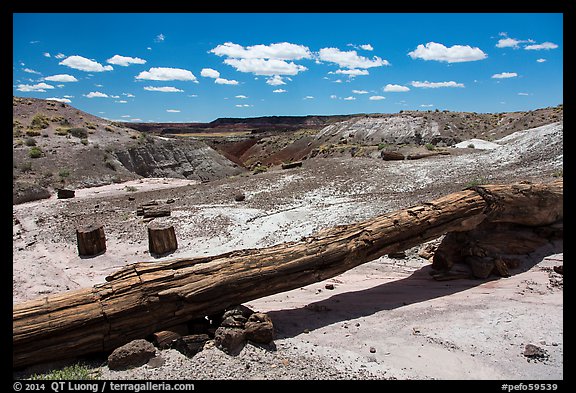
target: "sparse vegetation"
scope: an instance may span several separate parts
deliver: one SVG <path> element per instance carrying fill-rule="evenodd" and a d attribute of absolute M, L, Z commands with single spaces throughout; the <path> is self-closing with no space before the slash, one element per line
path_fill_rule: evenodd
<path fill-rule="evenodd" d="M 26 135 L 31 137 L 36 136 L 40 136 L 41 134 L 40 132 L 35 130 L 29 129 L 26 131 Z"/>
<path fill-rule="evenodd" d="M 466 146 L 469 148 L 470 148 L 474 149 L 475 147 L 476 146 L 472 143 L 471 143 Z"/>
<path fill-rule="evenodd" d="M 381 150 L 388 147 L 390 145 L 386 143 L 381 143 L 379 144 L 378 145 L 378 150 Z"/>
<path fill-rule="evenodd" d="M 38 158 L 43 156 L 44 154 L 42 150 L 39 147 L 35 146 L 29 150 L 28 154 L 30 158 Z"/>
<path fill-rule="evenodd" d="M 46 116 L 42 114 L 36 114 L 32 119 L 31 123 L 29 128 L 33 130 L 40 130 L 49 127 L 49 118 Z"/>
<path fill-rule="evenodd" d="M 25 173 L 31 171 L 32 169 L 32 163 L 31 161 L 27 161 L 23 163 L 22 163 L 20 168 L 21 172 Z"/>
<path fill-rule="evenodd" d="M 470 181 L 465 184 L 465 188 L 472 187 L 480 185 L 487 184 L 487 179 L 483 177 L 481 177 Z"/>
<path fill-rule="evenodd" d="M 58 174 L 61 180 L 64 181 L 64 179 L 69 177 L 70 175 L 70 171 L 67 169 L 60 169 L 59 173 Z"/>
<path fill-rule="evenodd" d="M 88 139 L 84 138 L 82 140 L 81 138 L 81 143 L 84 145 L 88 145 L 89 141 L 88 143 Z"/>
<path fill-rule="evenodd" d="M 33 147 L 31 146 L 36 146 L 37 142 L 34 138 L 30 137 L 28 138 L 26 138 L 25 142 L 26 146 Z"/>
<path fill-rule="evenodd" d="M 78 127 L 73 128 L 69 129 L 69 133 L 73 136 L 81 139 L 83 138 L 87 138 L 88 134 L 88 131 L 84 128 Z"/>
<path fill-rule="evenodd" d="M 127 192 L 134 192 L 138 190 L 138 188 L 134 186 L 126 186 L 125 189 Z"/>
<path fill-rule="evenodd" d="M 258 165 L 252 170 L 253 174 L 256 174 L 266 172 L 268 169 L 269 168 L 263 165 Z"/>
<path fill-rule="evenodd" d="M 98 374 L 93 373 L 87 365 L 83 364 L 75 364 L 57 370 L 53 370 L 47 373 L 41 374 L 34 374 L 29 378 L 32 380 L 98 380 Z"/>
<path fill-rule="evenodd" d="M 431 151 L 434 150 L 435 150 L 436 146 L 431 143 L 426 143 L 425 145 L 426 149 Z"/>
<path fill-rule="evenodd" d="M 55 134 L 60 136 L 64 136 L 68 135 L 69 131 L 69 128 L 59 127 L 55 129 Z"/>
<path fill-rule="evenodd" d="M 557 178 L 562 177 L 563 177 L 563 169 L 561 169 L 557 171 L 552 174 L 552 176 Z"/>

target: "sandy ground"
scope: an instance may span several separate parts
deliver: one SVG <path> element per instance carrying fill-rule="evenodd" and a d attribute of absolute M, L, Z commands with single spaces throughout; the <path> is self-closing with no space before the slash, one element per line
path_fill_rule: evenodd
<path fill-rule="evenodd" d="M 277 336 L 274 349 L 248 345 L 236 358 L 210 347 L 190 360 L 172 349 L 160 352 L 165 364 L 155 368 L 145 366 L 117 373 L 101 367 L 102 378 L 109 379 L 518 379 L 535 380 L 563 379 L 563 278 L 551 268 L 563 264 L 562 242 L 534 252 L 510 278 L 437 282 L 429 276 L 430 263 L 416 255 L 417 248 L 407 250 L 407 259 L 380 258 L 321 283 L 245 303 L 254 310 L 268 313 L 274 323 Z M 494 182 L 552 180 L 551 173 L 562 167 L 561 128 L 552 126 L 531 135 L 532 143 L 518 135 L 500 148 L 482 150 L 415 161 L 391 162 L 366 158 L 319 159 L 306 161 L 302 168 L 242 176 L 204 184 L 174 179 L 144 179 L 135 182 L 78 190 L 74 199 L 48 199 L 13 206 L 13 302 L 20 302 L 53 293 L 92 286 L 130 262 L 159 260 L 148 255 L 146 225 L 135 213 L 136 206 L 150 200 L 171 204 L 172 216 L 160 219 L 174 223 L 180 248 L 166 258 L 217 254 L 235 249 L 261 247 L 302 238 L 321 228 L 363 220 L 461 190 L 467 182 L 481 177 Z M 83 259 L 77 255 L 74 225 L 90 221 L 103 222 L 108 240 L 105 254 Z M 538 361 L 523 356 L 525 345 L 534 343 L 550 355 Z M 245 202 L 233 201 L 238 190 L 246 194 Z M 548 152 L 535 142 L 546 140 Z M 334 290 L 325 289 L 326 282 L 334 284 Z"/>

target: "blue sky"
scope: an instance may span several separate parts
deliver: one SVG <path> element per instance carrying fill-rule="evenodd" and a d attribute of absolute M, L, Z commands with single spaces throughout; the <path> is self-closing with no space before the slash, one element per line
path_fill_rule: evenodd
<path fill-rule="evenodd" d="M 79 109 L 111 120 L 147 122 L 208 122 L 221 117 L 248 117 L 282 115 L 320 115 L 366 113 L 396 113 L 401 110 L 446 110 L 488 113 L 531 110 L 563 103 L 563 13 L 162 13 L 60 13 L 14 13 L 13 18 L 13 95 L 62 100 Z"/>

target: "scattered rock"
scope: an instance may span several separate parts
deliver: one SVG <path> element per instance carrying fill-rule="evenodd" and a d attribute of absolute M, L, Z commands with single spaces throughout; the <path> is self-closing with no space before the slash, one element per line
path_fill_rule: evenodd
<path fill-rule="evenodd" d="M 554 272 L 558 273 L 559 274 L 563 275 L 563 265 L 557 265 L 559 266 L 554 266 L 553 268 Z"/>
<path fill-rule="evenodd" d="M 381 153 L 381 158 L 386 161 L 393 160 L 404 160 L 405 158 L 404 154 L 394 151 L 387 151 L 383 150 Z"/>
<path fill-rule="evenodd" d="M 246 341 L 246 337 L 245 330 L 241 328 L 219 326 L 215 332 L 214 342 L 216 347 L 220 349 L 226 353 L 233 356 L 239 354 L 244 346 Z"/>
<path fill-rule="evenodd" d="M 57 192 L 57 198 L 60 199 L 74 198 L 75 196 L 75 192 L 74 190 L 66 189 L 58 189 Z"/>
<path fill-rule="evenodd" d="M 389 253 L 388 256 L 389 258 L 398 259 L 402 259 L 406 258 L 406 254 L 404 251 L 401 251 L 397 252 Z"/>
<path fill-rule="evenodd" d="M 471 267 L 473 276 L 477 278 L 484 279 L 488 277 L 495 268 L 495 263 L 493 258 L 488 257 L 470 256 L 465 257 L 465 262 Z"/>
<path fill-rule="evenodd" d="M 544 349 L 533 344 L 527 344 L 523 353 L 524 356 L 530 359 L 536 360 L 537 361 L 541 361 L 545 360 L 549 358 L 549 356 L 548 352 Z"/>
<path fill-rule="evenodd" d="M 326 283 L 328 284 L 325 284 L 325 289 L 329 290 L 333 290 L 334 288 L 334 284 L 330 283 Z"/>
<path fill-rule="evenodd" d="M 245 200 L 245 194 L 242 192 L 240 192 L 234 195 L 236 196 L 234 197 L 235 201 L 240 202 Z"/>
<path fill-rule="evenodd" d="M 281 165 L 282 169 L 289 169 L 299 167 L 303 166 L 302 165 L 302 161 L 296 161 L 298 162 L 285 163 Z"/>
<path fill-rule="evenodd" d="M 272 321 L 268 315 L 263 313 L 256 312 L 251 315 L 248 320 L 245 324 L 246 339 L 257 343 L 264 344 L 268 344 L 272 342 L 274 337 L 274 329 Z"/>
<path fill-rule="evenodd" d="M 191 335 L 182 336 L 178 338 L 172 343 L 171 347 L 177 350 L 183 354 L 188 357 L 192 357 L 202 350 L 204 347 L 205 343 L 209 340 L 209 336 L 206 334 L 193 334 Z"/>
<path fill-rule="evenodd" d="M 377 350 L 373 347 L 370 347 L 369 349 L 370 353 L 375 353 L 376 351 Z"/>
<path fill-rule="evenodd" d="M 433 257 L 435 252 L 437 248 L 437 244 L 431 243 L 426 243 L 421 246 L 418 252 L 418 256 L 425 259 L 429 260 Z"/>
<path fill-rule="evenodd" d="M 172 343 L 180 337 L 188 334 L 188 329 L 187 325 L 178 325 L 165 330 L 153 333 L 152 338 L 153 342 L 158 348 L 163 349 L 170 347 Z"/>
<path fill-rule="evenodd" d="M 154 357 L 156 353 L 156 349 L 153 344 L 143 339 L 137 339 L 115 349 L 108 357 L 108 367 L 112 370 L 125 370 L 130 368 L 142 366 L 147 363 L 150 359 Z"/>

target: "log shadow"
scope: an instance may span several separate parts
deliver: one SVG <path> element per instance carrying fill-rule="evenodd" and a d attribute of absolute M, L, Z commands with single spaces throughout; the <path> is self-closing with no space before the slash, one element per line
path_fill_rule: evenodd
<path fill-rule="evenodd" d="M 460 292 L 491 281 L 496 281 L 504 278 L 494 276 L 484 279 L 460 279 L 448 281 L 435 281 L 430 274 L 434 271 L 429 264 L 415 271 L 408 277 L 385 283 L 366 289 L 335 294 L 329 298 L 308 304 L 300 308 L 275 310 L 267 312 L 274 324 L 277 339 L 293 337 L 302 333 L 306 330 L 310 331 L 333 324 L 371 315 L 383 310 L 391 310 Z M 511 275 L 515 275 L 528 271 L 541 261 L 544 257 L 563 252 L 562 240 L 545 246 L 522 258 L 520 266 L 510 271 Z"/>

